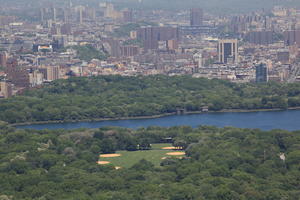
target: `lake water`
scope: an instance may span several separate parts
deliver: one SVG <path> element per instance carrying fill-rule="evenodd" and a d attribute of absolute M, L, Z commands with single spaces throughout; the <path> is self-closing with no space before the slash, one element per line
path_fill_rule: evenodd
<path fill-rule="evenodd" d="M 116 120 L 106 121 L 88 122 L 61 123 L 28 125 L 22 126 L 18 126 L 18 128 L 43 129 L 65 129 L 88 128 L 97 128 L 107 126 L 117 126 L 130 128 L 134 128 L 153 126 L 157 126 L 166 127 L 186 125 L 186 126 L 197 127 L 201 125 L 211 125 L 219 127 L 230 126 L 238 127 L 243 128 L 257 128 L 265 130 L 277 129 L 294 130 L 300 130 L 300 110 L 289 110 L 287 111 L 279 111 L 257 112 L 238 112 L 216 113 L 193 114 L 187 115 L 179 115 L 167 116 L 158 118 L 144 119 Z"/>

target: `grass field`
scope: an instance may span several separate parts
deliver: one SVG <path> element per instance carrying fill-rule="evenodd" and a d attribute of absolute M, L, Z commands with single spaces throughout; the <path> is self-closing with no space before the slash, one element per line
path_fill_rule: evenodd
<path fill-rule="evenodd" d="M 121 167 L 126 168 L 130 167 L 141 160 L 141 159 L 145 159 L 151 162 L 156 166 L 159 166 L 162 161 L 162 157 L 171 157 L 173 156 L 169 156 L 165 153 L 174 152 L 174 150 L 164 150 L 161 148 L 166 147 L 170 147 L 173 145 L 166 143 L 162 143 L 160 144 L 152 144 L 152 148 L 151 150 L 141 151 L 117 151 L 116 153 L 121 155 L 120 157 L 102 158 L 98 159 L 101 161 L 109 161 L 112 165 Z"/>

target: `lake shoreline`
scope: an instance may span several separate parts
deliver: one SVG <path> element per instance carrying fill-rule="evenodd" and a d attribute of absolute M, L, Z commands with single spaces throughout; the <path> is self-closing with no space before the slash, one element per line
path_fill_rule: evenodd
<path fill-rule="evenodd" d="M 46 124 L 59 124 L 68 123 L 89 122 L 95 122 L 108 121 L 125 120 L 129 120 L 148 119 L 152 119 L 164 117 L 168 116 L 183 115 L 201 114 L 212 113 L 245 113 L 250 112 L 248 113 L 255 112 L 270 112 L 275 111 L 296 110 L 300 110 L 300 107 L 291 107 L 293 108 L 282 109 L 276 108 L 278 109 L 254 109 L 250 110 L 242 109 L 225 109 L 218 111 L 206 111 L 208 112 L 200 111 L 191 111 L 185 112 L 182 114 L 178 114 L 175 112 L 149 116 L 126 117 L 112 118 L 98 118 L 94 119 L 74 120 L 69 120 L 63 121 L 65 120 L 47 121 L 33 122 L 15 123 L 9 125 L 16 127 L 19 126 L 37 125 Z"/>

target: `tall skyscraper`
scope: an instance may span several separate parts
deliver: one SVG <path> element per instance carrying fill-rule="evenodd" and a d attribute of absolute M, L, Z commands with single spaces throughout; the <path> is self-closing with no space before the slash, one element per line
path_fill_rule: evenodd
<path fill-rule="evenodd" d="M 224 63 L 238 63 L 238 40 L 236 39 L 222 39 L 224 40 L 219 40 L 218 45 L 218 52 L 219 62 Z"/>
<path fill-rule="evenodd" d="M 69 10 L 68 9 L 64 9 L 63 13 L 64 15 L 64 23 L 69 23 Z"/>
<path fill-rule="evenodd" d="M 193 26 L 202 26 L 203 24 L 203 10 L 199 8 L 192 8 L 190 11 L 190 25 Z"/>
<path fill-rule="evenodd" d="M 256 82 L 259 83 L 267 82 L 268 80 L 268 69 L 266 65 L 267 64 L 260 63 L 262 64 L 257 65 L 256 68 Z"/>
<path fill-rule="evenodd" d="M 53 21 L 56 22 L 57 18 L 57 11 L 55 7 L 53 7 Z"/>

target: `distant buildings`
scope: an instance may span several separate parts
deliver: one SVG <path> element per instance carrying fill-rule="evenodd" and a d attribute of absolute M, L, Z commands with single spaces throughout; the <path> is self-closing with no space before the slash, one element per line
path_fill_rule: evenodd
<path fill-rule="evenodd" d="M 42 73 L 37 70 L 33 70 L 30 74 L 29 72 L 29 78 L 31 87 L 33 87 L 43 84 L 44 78 L 44 74 Z"/>
<path fill-rule="evenodd" d="M 192 8 L 190 11 L 190 25 L 193 26 L 202 26 L 203 24 L 203 10 L 199 8 Z"/>
<path fill-rule="evenodd" d="M 218 45 L 218 59 L 220 63 L 238 63 L 238 40 L 236 39 L 221 39 L 223 40 L 219 40 Z"/>
<path fill-rule="evenodd" d="M 123 16 L 123 21 L 126 23 L 134 21 L 133 20 L 133 14 L 132 10 L 125 10 L 122 12 Z"/>
<path fill-rule="evenodd" d="M 47 71 L 47 76 L 46 76 L 48 81 L 51 81 L 56 80 L 60 78 L 60 74 L 59 70 L 60 70 L 59 66 L 48 66 L 46 67 Z"/>
<path fill-rule="evenodd" d="M 139 52 L 139 47 L 134 45 L 125 45 L 120 47 L 121 55 L 121 56 L 126 57 L 131 57 L 137 55 Z"/>
<path fill-rule="evenodd" d="M 3 51 L 4 52 L 0 52 L 0 66 L 5 67 L 6 67 L 7 61 L 8 56 L 7 53 Z"/>
<path fill-rule="evenodd" d="M 259 83 L 267 82 L 268 80 L 268 69 L 266 64 L 260 63 L 262 64 L 257 65 L 256 68 L 256 82 Z"/>
<path fill-rule="evenodd" d="M 9 82 L 5 81 L 1 81 L 0 84 L 0 91 L 2 95 L 4 98 L 8 98 L 12 96 L 13 92 L 12 94 L 12 84 Z"/>
<path fill-rule="evenodd" d="M 290 46 L 295 45 L 293 44 L 298 44 L 296 45 L 300 46 L 300 30 L 288 30 L 290 31 L 285 31 L 284 34 L 284 39 L 285 45 Z"/>
<path fill-rule="evenodd" d="M 290 60 L 290 54 L 288 49 L 281 49 L 277 51 L 277 61 L 282 63 L 283 64 L 288 64 Z"/>
<path fill-rule="evenodd" d="M 273 31 L 249 31 L 251 32 L 247 33 L 245 39 L 250 43 L 261 45 L 265 45 L 272 44 L 274 41 Z"/>
<path fill-rule="evenodd" d="M 30 86 L 29 77 L 29 75 L 27 69 L 23 68 L 20 66 L 18 66 L 18 63 L 16 59 L 9 59 L 7 63 L 6 71 L 7 75 L 7 79 L 11 81 L 16 87 L 20 87 L 27 88 Z"/>
<path fill-rule="evenodd" d="M 159 45 L 159 41 L 163 41 L 167 42 L 169 40 L 179 40 L 179 29 L 176 27 L 168 27 L 164 26 L 160 27 L 154 27 L 148 26 L 150 27 L 143 27 L 137 30 L 137 39 L 143 42 L 145 51 L 146 50 L 151 49 L 158 49 Z"/>
<path fill-rule="evenodd" d="M 79 15 L 78 18 L 80 24 L 84 23 L 83 22 L 83 8 L 85 7 L 79 6 L 78 15 Z"/>

